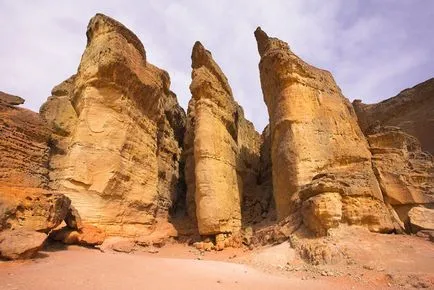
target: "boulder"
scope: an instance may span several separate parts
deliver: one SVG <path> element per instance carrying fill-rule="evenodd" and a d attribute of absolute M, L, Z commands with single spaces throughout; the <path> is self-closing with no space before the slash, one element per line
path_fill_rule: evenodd
<path fill-rule="evenodd" d="M 52 231 L 49 236 L 52 240 L 61 242 L 67 244 L 73 244 L 87 246 L 94 246 L 101 245 L 104 241 L 106 237 L 105 232 L 98 228 L 94 226 L 90 225 L 83 225 L 79 230 L 68 228 L 70 227 L 65 227 L 58 229 Z"/>
<path fill-rule="evenodd" d="M 216 235 L 220 233 L 234 233 L 240 230 L 242 221 L 241 208 L 242 198 L 255 190 L 256 180 L 259 170 L 260 137 L 251 123 L 247 121 L 241 108 L 234 100 L 231 88 L 226 77 L 212 57 L 211 53 L 205 49 L 200 42 L 195 42 L 192 53 L 192 82 L 190 86 L 192 97 L 188 109 L 187 127 L 184 145 L 186 165 L 187 202 L 189 203 L 189 214 L 196 217 L 200 235 Z"/>
<path fill-rule="evenodd" d="M 51 168 L 49 185 L 52 189 L 65 191 L 80 214 L 83 223 L 92 224 L 112 235 L 131 236 L 145 235 L 151 231 L 158 218 L 167 219 L 170 210 L 178 201 L 182 185 L 180 163 L 185 117 L 185 113 L 178 104 L 174 93 L 170 91 L 170 81 L 168 73 L 147 62 L 145 50 L 137 36 L 123 25 L 110 17 L 98 14 L 90 20 L 87 30 L 87 45 L 82 57 L 77 73 L 53 89 L 52 95 L 40 109 L 41 115 L 53 129 L 51 137 L 52 152 L 49 162 Z"/>
<path fill-rule="evenodd" d="M 61 193 L 53 192 L 42 189 L 34 188 L 22 188 L 0 187 L 0 229 L 25 229 L 48 233 L 54 228 L 61 224 L 66 217 L 71 203 L 70 199 Z"/>
<path fill-rule="evenodd" d="M 107 252 L 111 251 L 118 252 L 129 253 L 133 251 L 135 247 L 135 243 L 134 240 L 126 238 L 120 237 L 110 237 L 106 239 L 105 239 L 103 243 L 100 245 L 99 249 L 103 252 Z"/>
<path fill-rule="evenodd" d="M 416 233 L 421 230 L 434 231 L 434 209 L 424 208 L 426 207 L 417 206 L 419 207 L 414 207 L 408 212 L 410 226 L 413 233 Z"/>
<path fill-rule="evenodd" d="M 364 225 L 374 231 L 389 231 L 393 229 L 387 208 L 384 203 L 382 194 L 371 164 L 371 155 L 368 144 L 358 125 L 356 115 L 349 101 L 343 96 L 332 75 L 327 71 L 316 68 L 303 61 L 290 50 L 288 44 L 276 38 L 270 37 L 258 27 L 255 34 L 261 59 L 259 65 L 262 90 L 270 117 L 271 157 L 274 195 L 278 220 L 292 214 L 303 215 L 304 224 L 314 231 L 323 234 L 325 228 L 333 227 L 341 223 L 352 223 Z M 349 210 L 352 206 L 346 204 L 357 202 L 361 208 L 375 209 L 378 219 L 371 219 L 372 213 L 365 210 Z"/>
<path fill-rule="evenodd" d="M 22 229 L 18 229 L 16 230 L 7 230 L 0 232 L 0 258 L 9 259 L 7 260 L 26 259 L 33 258 L 43 246 L 47 237 L 46 234 L 34 231 Z"/>

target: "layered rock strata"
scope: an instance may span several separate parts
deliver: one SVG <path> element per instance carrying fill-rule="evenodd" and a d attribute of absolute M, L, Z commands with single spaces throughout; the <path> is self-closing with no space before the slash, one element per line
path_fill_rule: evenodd
<path fill-rule="evenodd" d="M 63 222 L 72 213 L 71 200 L 61 193 L 48 190 L 48 174 L 49 144 L 50 129 L 38 114 L 16 106 L 25 102 L 22 98 L 0 92 L 0 257 L 8 259 L 21 259 L 33 257 L 43 245 L 49 232 Z"/>
<path fill-rule="evenodd" d="M 0 93 L 0 100 L 0 186 L 43 188 L 48 185 L 48 165 L 49 149 L 48 142 L 50 134 L 49 128 L 37 114 L 29 110 L 15 106 L 25 102 L 22 98 L 17 97 L 3 93 Z"/>
<path fill-rule="evenodd" d="M 192 97 L 188 109 L 187 127 L 185 139 L 187 198 L 190 214 L 196 217 L 200 235 L 214 235 L 238 232 L 242 224 L 242 208 L 243 197 L 252 195 L 255 190 L 259 168 L 260 135 L 254 130 L 253 125 L 245 119 L 241 107 L 234 101 L 232 91 L 227 79 L 208 51 L 197 41 L 192 50 L 192 82 L 190 86 Z"/>
<path fill-rule="evenodd" d="M 9 229 L 13 230 L 22 228 L 28 230 L 33 230 L 47 233 L 63 221 L 70 207 L 70 200 L 61 193 L 47 191 L 48 181 L 48 168 L 49 148 L 48 143 L 50 134 L 50 130 L 39 115 L 29 110 L 16 106 L 25 102 L 22 98 L 2 93 L 0 97 L 0 230 Z"/>
<path fill-rule="evenodd" d="M 90 20 L 87 30 L 87 44 L 77 74 L 53 89 L 52 95 L 42 107 L 40 111 L 45 120 L 54 128 L 55 132 L 52 136 L 53 151 L 50 160 L 50 186 L 54 189 L 66 190 L 85 223 L 90 223 L 103 229 L 109 234 L 125 236 L 143 235 L 153 230 L 158 219 L 167 220 L 167 216 L 177 193 L 177 188 L 180 178 L 179 162 L 181 153 L 184 114 L 176 100 L 176 96 L 169 90 L 170 80 L 167 73 L 147 62 L 145 50 L 138 38 L 122 24 L 102 14 L 98 14 Z"/>
<path fill-rule="evenodd" d="M 358 117 L 359 123 L 363 131 L 366 132 L 377 125 L 386 126 L 394 126 L 399 127 L 406 133 L 414 136 L 420 141 L 423 151 L 427 151 L 434 154 L 434 118 L 434 78 L 430 79 L 411 88 L 404 90 L 394 97 L 388 99 L 375 104 L 363 104 L 361 100 L 354 100 L 353 105 Z"/>
<path fill-rule="evenodd" d="M 408 220 L 408 212 L 414 207 L 418 205 L 422 205 L 434 207 L 434 165 L 432 157 L 429 153 L 421 151 L 421 146 L 416 138 L 404 132 L 399 127 L 383 127 L 379 126 L 368 132 L 368 139 L 373 157 L 373 167 L 378 179 L 386 202 L 390 204 L 394 208 L 403 224 L 410 231 Z"/>
<path fill-rule="evenodd" d="M 261 59 L 259 65 L 262 89 L 270 117 L 271 151 L 274 194 L 278 218 L 282 219 L 291 214 L 302 214 L 304 224 L 316 233 L 324 233 L 330 228 L 343 223 L 364 225 L 373 231 L 387 232 L 393 228 L 380 188 L 371 166 L 371 157 L 366 140 L 357 123 L 357 119 L 350 103 L 343 95 L 329 72 L 316 68 L 306 63 L 291 52 L 287 43 L 275 38 L 270 38 L 259 27 L 255 32 Z"/>

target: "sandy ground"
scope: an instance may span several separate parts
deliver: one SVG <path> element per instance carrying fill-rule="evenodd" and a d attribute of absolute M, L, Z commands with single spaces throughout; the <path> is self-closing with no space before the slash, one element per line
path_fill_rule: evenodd
<path fill-rule="evenodd" d="M 134 254 L 112 253 L 102 253 L 96 250 L 85 249 L 76 247 L 69 247 L 68 251 L 46 252 L 42 253 L 45 257 L 22 263 L 3 263 L 0 267 L 0 289 L 210 289 L 306 289 L 318 288 L 322 285 L 321 281 L 309 280 L 304 281 L 299 278 L 285 278 L 263 273 L 245 265 L 217 261 L 185 259 L 163 258 L 156 256 Z"/>
<path fill-rule="evenodd" d="M 128 254 L 124 253 L 110 252 L 103 253 L 95 249 L 89 249 L 76 246 L 50 246 L 35 259 L 21 262 L 0 262 L 0 289 L 210 289 L 383 289 L 400 289 L 423 288 L 434 289 L 434 244 L 415 236 L 381 235 L 358 231 L 337 233 L 332 239 L 332 243 L 344 250 L 346 260 L 335 265 L 312 266 L 303 262 L 288 243 L 253 250 L 241 249 L 226 249 L 221 252 L 200 252 L 193 248 L 182 244 L 169 244 L 159 249 L 148 249 Z"/>

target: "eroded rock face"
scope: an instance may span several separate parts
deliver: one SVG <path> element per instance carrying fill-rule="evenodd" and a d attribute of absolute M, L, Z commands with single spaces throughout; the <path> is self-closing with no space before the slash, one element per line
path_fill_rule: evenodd
<path fill-rule="evenodd" d="M 50 133 L 50 129 L 38 114 L 26 109 L 14 106 L 25 101 L 21 98 L 1 93 L 0 98 L 0 231 L 9 229 L 14 230 L 22 229 L 38 231 L 47 233 L 53 228 L 59 225 L 65 218 L 71 202 L 67 197 L 60 193 L 47 190 L 48 182 L 48 166 L 49 148 L 48 144 Z"/>
<path fill-rule="evenodd" d="M 120 23 L 102 14 L 98 14 L 90 20 L 87 30 L 88 41 L 77 74 L 53 89 L 52 95 L 41 108 L 41 114 L 53 127 L 56 133 L 52 135 L 53 150 L 50 160 L 50 187 L 65 190 L 80 214 L 84 223 L 95 225 L 105 230 L 109 234 L 125 236 L 135 236 L 145 234 L 153 230 L 158 216 L 167 221 L 168 211 L 176 197 L 178 183 L 180 178 L 179 167 L 183 129 L 183 112 L 177 103 L 176 98 L 169 89 L 170 81 L 167 73 L 147 62 L 144 47 L 137 37 Z"/>
<path fill-rule="evenodd" d="M 392 205 L 401 220 L 404 224 L 408 224 L 408 213 L 411 208 L 420 204 L 429 205 L 434 205 L 434 166 L 432 156 L 426 152 L 422 152 L 420 144 L 416 138 L 404 132 L 400 128 L 394 127 L 381 127 L 381 126 L 367 132 L 371 151 L 373 155 L 373 167 L 378 179 L 386 202 Z"/>
<path fill-rule="evenodd" d="M 49 152 L 48 139 L 49 141 L 50 131 L 38 114 L 26 109 L 16 107 L 15 104 L 24 103 L 23 99 L 2 93 L 0 97 L 0 185 L 5 186 L 18 187 L 45 188 L 48 184 L 48 170 L 47 166 L 48 162 Z"/>
<path fill-rule="evenodd" d="M 190 88 L 192 95 L 188 110 L 187 129 L 185 139 L 187 198 L 189 206 L 189 213 L 196 216 L 199 232 L 203 235 L 217 235 L 221 233 L 232 233 L 240 230 L 242 222 L 241 204 L 244 196 L 249 196 L 255 189 L 259 166 L 260 136 L 254 129 L 252 124 L 245 120 L 241 107 L 235 102 L 227 79 L 208 51 L 197 41 L 193 48 L 192 57 L 192 81 Z"/>
<path fill-rule="evenodd" d="M 0 231 L 4 229 L 25 229 L 48 233 L 52 229 L 58 226 L 67 216 L 71 203 L 70 199 L 61 193 L 53 192 L 38 188 L 0 187 Z"/>
<path fill-rule="evenodd" d="M 256 187 L 251 190 L 247 191 L 243 198 L 243 219 L 246 224 L 255 224 L 259 223 L 265 219 L 271 220 L 275 220 L 275 206 L 273 196 L 272 171 L 271 154 L 271 137 L 269 127 L 268 125 L 263 131 L 261 135 L 260 146 L 259 171 L 256 180 L 250 179 L 246 186 L 247 188 L 251 183 Z"/>
<path fill-rule="evenodd" d="M 353 105 L 358 117 L 360 126 L 365 133 L 373 127 L 378 125 L 387 126 L 395 126 L 399 127 L 405 132 L 416 137 L 420 142 L 422 146 L 422 150 L 427 151 L 434 154 L 434 126 L 434 78 L 432 78 L 411 88 L 402 91 L 396 96 L 375 104 L 364 104 L 359 100 L 354 100 Z"/>
<path fill-rule="evenodd" d="M 259 27 L 255 33 L 261 58 L 259 65 L 262 89 L 270 118 L 271 152 L 274 194 L 278 218 L 282 219 L 286 216 L 302 211 L 304 224 L 316 233 L 321 233 L 342 223 L 359 224 L 367 227 L 374 231 L 390 231 L 393 227 L 384 203 L 381 191 L 371 166 L 371 157 L 366 140 L 357 123 L 356 116 L 350 103 L 342 94 L 330 73 L 316 68 L 304 62 L 290 51 L 288 44 L 278 39 L 269 37 Z"/>

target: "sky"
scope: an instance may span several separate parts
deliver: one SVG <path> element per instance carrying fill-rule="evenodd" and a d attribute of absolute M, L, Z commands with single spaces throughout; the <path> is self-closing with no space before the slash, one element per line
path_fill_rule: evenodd
<path fill-rule="evenodd" d="M 428 0 L 257 0 L 181 0 L 175 1 L 159 0 L 139 1 L 51 0 L 0 0 L 0 90 L 26 98 L 24 106 L 37 112 L 50 93 L 52 88 L 76 72 L 86 44 L 86 29 L 89 19 L 99 12 L 115 18 L 134 32 L 144 44 L 149 62 L 169 72 L 172 81 L 171 89 L 177 94 L 180 104 L 186 109 L 191 95 L 189 89 L 191 78 L 191 49 L 197 39 L 209 50 L 228 78 L 236 100 L 244 109 L 246 118 L 252 121 L 259 132 L 268 124 L 268 115 L 260 86 L 258 66 L 259 57 L 253 31 L 259 26 L 270 35 L 288 42 L 293 52 L 312 65 L 331 71 L 345 96 L 351 100 L 360 98 L 366 103 L 373 103 L 394 96 L 402 90 L 413 86 L 434 76 L 434 1 Z"/>

